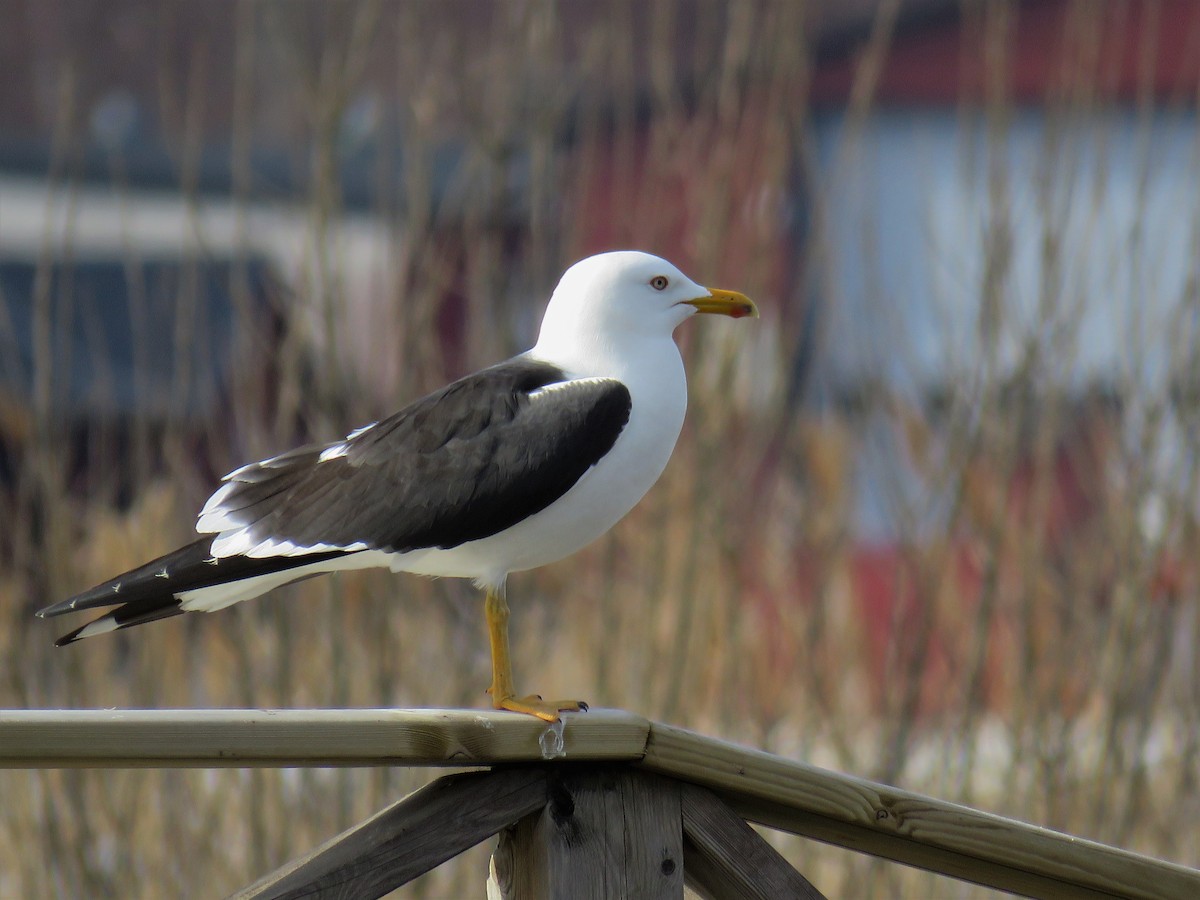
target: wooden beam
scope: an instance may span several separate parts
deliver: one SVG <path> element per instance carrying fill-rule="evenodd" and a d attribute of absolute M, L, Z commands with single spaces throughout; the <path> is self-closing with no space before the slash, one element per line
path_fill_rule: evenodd
<path fill-rule="evenodd" d="M 555 767 L 548 774 L 548 794 L 543 807 L 501 834 L 493 860 L 489 895 L 515 900 L 617 900 L 634 897 L 650 900 L 682 900 L 684 893 L 683 847 L 679 783 L 625 766 Z"/>
<path fill-rule="evenodd" d="M 1115 897 L 1141 898 L 1162 900 L 1166 897 L 1190 898 L 1200 897 L 1200 893 L 1161 894 L 1154 890 L 1152 880 L 1143 889 L 1126 892 L 1120 889 L 1103 890 L 1036 872 L 1021 869 L 1022 863 L 997 861 L 998 854 L 968 855 L 925 844 L 919 836 L 906 840 L 881 835 L 873 830 L 798 811 L 784 805 L 723 795 L 735 813 L 752 822 L 895 862 L 924 869 L 944 876 L 1000 889 L 1020 896 L 1060 900 L 1111 900 Z M 1170 866 L 1155 860 L 1154 865 Z"/>
<path fill-rule="evenodd" d="M 527 767 L 503 771 L 462 773 L 442 777 L 302 857 L 291 862 L 234 896 L 239 900 L 292 900 L 296 898 L 378 898 L 497 833 L 501 829 L 545 806 L 546 774 L 541 768 Z"/>
<path fill-rule="evenodd" d="M 692 784 L 681 784 L 681 806 L 684 836 L 685 877 L 689 887 L 708 900 L 736 897 L 746 900 L 775 900 L 786 897 L 801 900 L 826 900 L 824 896 L 739 816 L 710 791 Z"/>
<path fill-rule="evenodd" d="M 1035 897 L 1059 898 L 1074 897 L 1183 898 L 1200 897 L 1199 871 L 873 782 L 799 763 L 664 725 L 653 724 L 642 767 L 713 789 L 739 814 L 760 824 L 998 889 Z"/>
<path fill-rule="evenodd" d="M 103 767 L 186 767 L 422 765 L 466 767 L 507 763 L 564 760 L 636 760 L 642 755 L 649 729 L 648 720 L 622 711 L 598 709 L 568 715 L 555 727 L 528 716 L 490 709 L 472 710 L 313 709 L 297 710 L 198 709 L 194 710 L 0 710 L 0 768 Z"/>

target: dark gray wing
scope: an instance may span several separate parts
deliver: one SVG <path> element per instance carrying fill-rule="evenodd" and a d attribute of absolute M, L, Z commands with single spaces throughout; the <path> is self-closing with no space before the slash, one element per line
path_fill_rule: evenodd
<path fill-rule="evenodd" d="M 251 546 L 266 540 L 285 541 L 296 547 L 360 547 L 400 552 L 429 547 L 448 548 L 498 533 L 552 504 L 611 448 L 628 421 L 632 401 L 626 386 L 613 379 L 566 380 L 558 367 L 526 357 L 519 357 L 462 379 L 418 401 L 389 418 L 352 434 L 345 441 L 302 449 L 234 471 L 206 509 L 226 522 L 225 531 L 246 528 Z"/>

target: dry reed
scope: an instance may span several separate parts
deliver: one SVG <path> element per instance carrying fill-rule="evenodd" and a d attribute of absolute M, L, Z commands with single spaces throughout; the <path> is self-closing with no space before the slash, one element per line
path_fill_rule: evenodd
<path fill-rule="evenodd" d="M 166 16 L 143 34 L 188 50 L 184 63 L 163 59 L 154 88 L 192 229 L 182 253 L 197 264 L 209 255 L 199 153 L 210 130 L 232 134 L 234 247 L 245 263 L 257 241 L 252 150 L 272 135 L 287 135 L 306 184 L 302 234 L 269 378 L 247 372 L 221 426 L 199 434 L 133 423 L 138 471 L 154 474 L 124 509 L 112 505 L 119 488 L 97 476 L 82 491 L 71 480 L 50 338 L 50 264 L 72 258 L 71 230 L 40 253 L 37 394 L 16 480 L 1 500 L 10 531 L 0 545 L 0 707 L 481 705 L 489 668 L 478 599 L 468 584 L 366 573 L 304 583 L 219 615 L 178 619 L 56 652 L 33 610 L 181 542 L 213 472 L 309 438 L 332 439 L 455 375 L 526 346 L 557 269 L 598 243 L 670 251 L 700 281 L 744 289 L 767 310 L 758 329 L 689 322 L 681 334 L 691 378 L 690 417 L 670 470 L 625 523 L 571 560 L 509 580 L 521 683 L 573 696 L 1194 865 L 1200 713 L 1196 586 L 1187 548 L 1196 540 L 1196 396 L 1189 382 L 1154 386 L 1137 376 L 1137 359 L 1167 353 L 1185 375 L 1195 369 L 1194 289 L 1165 301 L 1178 323 L 1170 349 L 1131 332 L 1127 366 L 1111 375 L 1108 402 L 1082 403 L 1071 377 L 1087 303 L 1136 303 L 1138 296 L 1087 297 L 1067 274 L 1109 264 L 1074 228 L 1097 199 L 1055 193 L 1091 147 L 1085 130 L 1097 99 L 1081 87 L 1047 104 L 1032 321 L 1013 254 L 1019 176 L 1005 151 L 1016 113 L 1002 88 L 960 113 L 964 133 L 981 134 L 982 168 L 962 168 L 979 216 L 939 253 L 982 260 L 947 308 L 979 311 L 972 337 L 943 355 L 962 364 L 938 401 L 889 384 L 887 364 L 865 374 L 853 404 L 798 405 L 790 381 L 806 351 L 806 304 L 840 302 L 844 256 L 861 260 L 868 315 L 887 323 L 901 305 L 869 241 L 848 246 L 832 226 L 872 133 L 874 89 L 898 4 L 883 4 L 831 158 L 813 148 L 803 4 L 612 3 L 592 12 L 555 3 L 437 4 L 241 4 L 229 7 L 231 47 Z M 201 897 L 233 890 L 417 786 L 428 774 L 404 771 L 0 772 L 0 896 Z M 786 855 L 829 896 L 982 896 L 987 892 L 818 845 L 778 838 Z M 882 489 L 895 547 L 870 589 L 854 504 L 856 470 L 880 452 L 893 461 Z M 56 71 L 55 190 L 72 192 L 71 148 L 81 139 L 87 50 L 67 42 Z M 339 178 L 352 113 L 405 150 L 400 168 L 373 163 L 370 209 L 347 210 Z M 399 893 L 407 897 L 481 896 L 487 849 L 476 849 Z M 1004 68 L 1013 6 L 999 2 L 980 15 L 991 67 Z M 1056 532 L 1064 460 L 1079 477 L 1087 521 Z M 1152 269 L 1155 250 L 1134 233 L 1158 213 L 1142 191 L 1128 221 L 1130 266 Z M 1084 68 L 1092 21 L 1081 3 L 1072 44 Z M 898 329 L 879 354 L 915 367 Z M 465 148 L 450 178 L 439 175 L 446 140 Z M 793 229 L 799 170 L 806 193 L 806 231 Z M 356 257 L 356 228 L 381 238 Z M 245 280 L 233 275 L 239 310 L 250 309 Z M 1017 365 L 1005 365 L 1005 335 L 1016 336 Z M 1195 237 L 1195 202 L 1178 223 Z M 867 187 L 863 235 L 876 219 Z M 452 295 L 461 333 L 443 319 Z M 121 468 L 99 454 L 94 474 Z"/>

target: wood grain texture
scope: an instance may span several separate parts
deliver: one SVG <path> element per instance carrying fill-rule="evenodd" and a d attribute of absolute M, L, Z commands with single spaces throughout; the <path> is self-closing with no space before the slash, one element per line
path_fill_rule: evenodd
<path fill-rule="evenodd" d="M 649 729 L 648 720 L 631 714 L 602 708 L 564 716 L 560 735 L 545 723 L 528 716 L 496 710 L 450 710 L 334 709 L 288 710 L 200 709 L 190 710 L 0 710 L 0 768 L 53 767 L 188 767 L 429 765 L 465 767 L 505 763 L 563 760 L 633 760 L 641 757 Z"/>
<path fill-rule="evenodd" d="M 494 772 L 475 772 L 444 776 L 297 860 L 292 861 L 235 896 L 239 900 L 296 900 L 303 897 L 324 900 L 357 900 L 379 897 L 434 868 L 544 805 L 546 774 L 541 768 L 528 767 Z"/>
<path fill-rule="evenodd" d="M 684 836 L 685 873 L 688 886 L 705 898 L 712 900 L 734 897 L 746 900 L 777 900 L 781 898 L 797 898 L 801 900 L 825 900 L 824 896 L 741 818 L 709 790 L 684 783 L 681 787 L 681 807 Z"/>
<path fill-rule="evenodd" d="M 947 802 L 777 757 L 664 725 L 653 724 L 642 767 L 711 788 L 742 815 L 761 824 L 992 887 L 1036 897 L 1200 898 L 1200 871 L 1187 868 Z"/>
<path fill-rule="evenodd" d="M 679 783 L 625 767 L 588 766 L 584 768 L 556 767 L 548 775 L 545 807 L 502 833 L 493 859 L 490 895 L 515 900 L 620 900 L 633 897 L 649 900 L 681 900 L 684 895 L 682 836 Z"/>

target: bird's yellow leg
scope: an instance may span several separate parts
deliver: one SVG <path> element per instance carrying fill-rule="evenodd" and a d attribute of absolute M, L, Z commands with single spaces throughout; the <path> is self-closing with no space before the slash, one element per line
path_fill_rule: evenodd
<path fill-rule="evenodd" d="M 508 635 L 509 610 L 502 588 L 498 591 L 488 587 L 486 594 L 485 605 L 492 659 L 492 686 L 488 689 L 494 707 L 535 716 L 549 722 L 557 722 L 561 711 L 578 711 L 587 709 L 587 705 L 580 701 L 546 701 L 536 694 L 518 698 L 515 691 Z"/>

